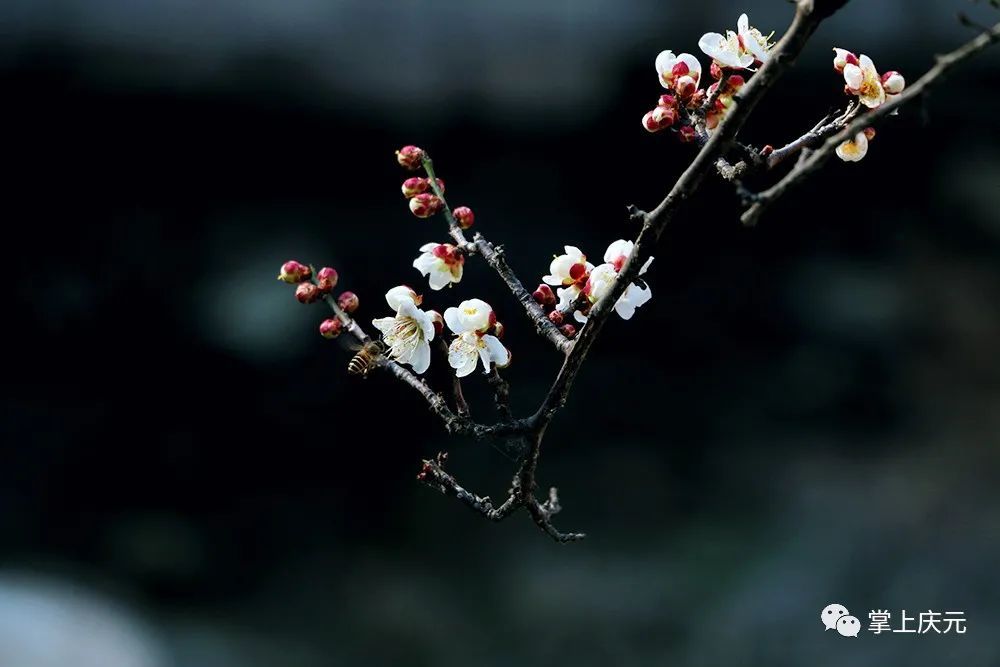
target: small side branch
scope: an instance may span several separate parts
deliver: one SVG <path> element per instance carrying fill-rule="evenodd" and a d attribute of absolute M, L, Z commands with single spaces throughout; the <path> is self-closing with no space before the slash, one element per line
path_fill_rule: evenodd
<path fill-rule="evenodd" d="M 502 377 L 497 369 L 493 367 L 488 377 L 488 382 L 493 386 L 496 406 L 500 412 L 502 417 L 508 420 L 513 419 L 512 412 L 510 406 L 510 387 L 508 382 Z"/>
<path fill-rule="evenodd" d="M 455 373 L 454 369 L 450 369 L 450 373 L 452 381 L 452 390 L 456 413 L 462 417 L 469 417 L 470 411 L 468 404 L 464 396 L 461 380 Z M 448 345 L 443 338 L 438 337 L 437 340 L 438 347 L 447 362 L 449 351 Z"/>
<path fill-rule="evenodd" d="M 759 193 L 755 201 L 743 214 L 741 218 L 744 224 L 750 226 L 755 225 L 767 207 L 819 169 L 834 154 L 837 147 L 868 127 L 876 125 L 899 108 L 922 96 L 945 77 L 954 67 L 976 55 L 1000 39 L 1000 22 L 988 31 L 984 32 L 950 53 L 938 56 L 934 66 L 901 93 L 872 111 L 855 118 L 826 141 L 773 186 Z"/>

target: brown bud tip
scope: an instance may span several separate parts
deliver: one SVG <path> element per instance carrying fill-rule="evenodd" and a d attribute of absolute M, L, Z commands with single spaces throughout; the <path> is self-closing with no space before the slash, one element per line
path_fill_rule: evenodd
<path fill-rule="evenodd" d="M 564 317 L 562 313 L 558 310 L 554 310 L 548 314 L 548 317 L 551 322 L 557 326 L 562 325 Z"/>
<path fill-rule="evenodd" d="M 282 265 L 277 279 L 290 284 L 296 284 L 308 279 L 311 275 L 311 269 L 307 266 L 293 260 L 289 260 Z"/>
<path fill-rule="evenodd" d="M 568 338 L 573 338 L 576 334 L 576 327 L 572 324 L 568 323 L 561 326 L 560 331 Z"/>
<path fill-rule="evenodd" d="M 427 218 L 433 215 L 439 211 L 441 206 L 441 200 L 433 194 L 426 193 L 416 195 L 409 200 L 409 208 L 414 215 L 419 218 Z"/>
<path fill-rule="evenodd" d="M 474 223 L 475 217 L 473 212 L 469 207 L 463 206 L 459 206 L 453 210 L 453 215 L 461 228 L 466 229 L 470 228 Z"/>
<path fill-rule="evenodd" d="M 307 304 L 315 302 L 321 295 L 319 287 L 310 282 L 303 282 L 298 285 L 296 289 L 295 296 L 300 303 Z"/>
<path fill-rule="evenodd" d="M 338 319 L 330 318 L 332 319 L 327 319 L 322 322 L 319 327 L 319 332 L 324 338 L 331 339 L 335 338 L 341 334 L 343 323 Z"/>
<path fill-rule="evenodd" d="M 424 150 L 412 145 L 408 145 L 395 152 L 400 165 L 409 170 L 415 170 L 420 167 L 424 156 Z"/>
<path fill-rule="evenodd" d="M 321 292 L 329 294 L 336 285 L 339 278 L 337 271 L 330 267 L 323 267 L 318 271 L 316 276 L 318 286 Z"/>
<path fill-rule="evenodd" d="M 359 297 L 354 293 L 349 291 L 345 291 L 338 296 L 337 301 L 339 307 L 349 314 L 355 312 L 359 306 Z"/>

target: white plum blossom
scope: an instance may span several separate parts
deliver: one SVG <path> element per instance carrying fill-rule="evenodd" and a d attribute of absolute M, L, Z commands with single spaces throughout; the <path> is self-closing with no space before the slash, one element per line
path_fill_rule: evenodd
<path fill-rule="evenodd" d="M 593 305 L 606 296 L 612 289 L 620 271 L 634 248 L 634 242 L 626 240 L 618 240 L 610 244 L 604 255 L 605 263 L 598 266 L 592 271 L 583 291 Z M 636 309 L 650 300 L 652 295 L 649 286 L 631 283 L 615 304 L 615 311 L 622 319 L 629 320 L 634 314 Z M 655 258 L 650 256 L 641 268 L 638 275 L 643 276 Z M 586 316 L 578 311 L 573 316 L 580 322 L 587 322 Z"/>
<path fill-rule="evenodd" d="M 671 50 L 664 50 L 655 58 L 655 68 L 662 86 L 668 89 L 675 89 L 679 93 L 687 95 L 694 92 L 699 84 L 702 70 L 701 65 L 696 57 L 688 53 L 682 53 L 676 56 Z"/>
<path fill-rule="evenodd" d="M 905 87 L 905 79 L 898 71 L 889 71 L 882 75 L 881 81 L 883 89 L 885 90 L 887 95 L 892 96 L 902 93 Z"/>
<path fill-rule="evenodd" d="M 448 356 L 449 365 L 454 369 L 457 377 L 464 377 L 472 373 L 481 360 L 485 372 L 489 372 L 492 362 L 502 368 L 510 363 L 510 353 L 495 335 L 485 333 L 497 323 L 495 315 L 490 305 L 479 299 L 464 300 L 458 307 L 448 308 L 444 314 L 444 321 L 457 337 L 449 345 Z"/>
<path fill-rule="evenodd" d="M 556 256 L 550 264 L 549 274 L 542 277 L 543 282 L 551 286 L 557 287 L 556 293 L 559 300 L 558 309 L 563 310 L 576 301 L 592 270 L 595 266 L 586 260 L 586 256 L 575 246 L 564 246 L 565 254 Z"/>
<path fill-rule="evenodd" d="M 721 66 L 733 69 L 745 69 L 757 63 L 766 62 L 769 52 L 773 45 L 770 41 L 770 36 L 765 36 L 757 29 L 750 26 L 748 16 L 744 13 L 738 19 L 737 32 L 727 31 L 726 35 L 713 32 L 706 33 L 699 39 L 699 48 Z"/>
<path fill-rule="evenodd" d="M 389 348 L 388 355 L 397 362 L 410 365 L 416 373 L 421 374 L 428 369 L 430 362 L 430 341 L 434 339 L 435 331 L 433 314 L 418 309 L 421 299 L 413 290 L 406 286 L 398 286 L 386 292 L 386 301 L 396 312 L 395 316 L 371 320 L 373 326 L 381 332 L 384 341 Z"/>
<path fill-rule="evenodd" d="M 867 132 L 863 131 L 856 134 L 854 138 L 843 143 L 838 146 L 835 151 L 838 157 L 845 162 L 857 162 L 863 159 L 867 153 L 869 145 L 869 139 Z"/>
<path fill-rule="evenodd" d="M 456 246 L 449 244 L 428 243 L 420 247 L 420 251 L 424 253 L 414 260 L 413 265 L 422 275 L 427 276 L 431 289 L 440 290 L 449 285 L 460 282 L 462 278 L 465 259 L 464 255 Z"/>
<path fill-rule="evenodd" d="M 860 102 L 868 108 L 876 108 L 885 102 L 886 92 L 882 85 L 881 79 L 871 58 L 862 54 L 858 59 L 858 64 L 848 63 L 844 66 L 843 74 L 848 92 L 857 96 Z"/>

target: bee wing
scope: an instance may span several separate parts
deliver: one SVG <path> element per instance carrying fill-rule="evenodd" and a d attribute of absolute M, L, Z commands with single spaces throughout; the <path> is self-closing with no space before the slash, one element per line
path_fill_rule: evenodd
<path fill-rule="evenodd" d="M 347 334 L 346 333 L 337 337 L 336 339 L 341 348 L 353 355 L 361 350 L 363 346 L 353 335 Z"/>

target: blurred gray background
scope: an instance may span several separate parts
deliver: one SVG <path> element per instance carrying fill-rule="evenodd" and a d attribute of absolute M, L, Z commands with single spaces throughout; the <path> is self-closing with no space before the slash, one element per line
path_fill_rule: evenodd
<path fill-rule="evenodd" d="M 862 164 L 835 164 L 783 202 L 753 231 L 739 227 L 739 204 L 725 185 L 711 181 L 665 235 L 649 278 L 655 297 L 631 322 L 610 324 L 546 442 L 539 482 L 561 487 L 560 527 L 590 534 L 581 545 L 552 545 L 523 515 L 493 526 L 415 482 L 420 459 L 447 448 L 452 472 L 478 493 L 502 494 L 513 464 L 487 445 L 449 440 L 415 397 L 383 377 L 352 383 L 342 351 L 315 334 L 321 309 L 300 307 L 273 275 L 286 258 L 333 266 L 362 301 L 361 320 L 384 316 L 383 291 L 401 282 L 420 283 L 410 264 L 423 242 L 444 239 L 441 221 L 415 221 L 401 197 L 393 150 L 412 142 L 431 150 L 452 202 L 475 208 L 478 228 L 506 248 L 520 277 L 533 284 L 566 242 L 599 257 L 609 241 L 629 235 L 623 205 L 655 206 L 692 154 L 663 133 L 650 137 L 638 123 L 660 92 L 652 60 L 664 48 L 695 53 L 702 32 L 731 30 L 744 10 L 758 28 L 782 34 L 793 11 L 787 2 L 535 1 L 481 2 L 10 0 L 0 5 L 0 72 L 4 85 L 7 247 L 14 257 L 5 285 L 18 310 L 7 330 L 0 472 L 0 664 L 4 667 L 308 667 L 334 665 L 956 665 L 998 665 L 1000 498 L 996 490 L 1000 417 L 1000 166 L 997 112 L 1000 50 L 987 53 L 881 130 Z M 965 0 L 855 0 L 820 29 L 795 68 L 746 127 L 746 141 L 779 145 L 799 135 L 843 98 L 830 47 L 850 48 L 914 80 L 933 59 L 972 35 L 954 19 L 959 10 L 993 23 L 999 13 Z M 460 287 L 427 298 L 438 310 L 473 295 L 488 299 L 507 326 L 515 409 L 525 413 L 539 402 L 558 364 L 486 268 L 470 261 Z M 965 611 L 968 634 L 839 637 L 823 630 L 819 610 L 835 601 L 866 622 L 869 610 L 944 611 Z M 478 416 L 493 410 L 479 377 L 466 384 Z"/>

